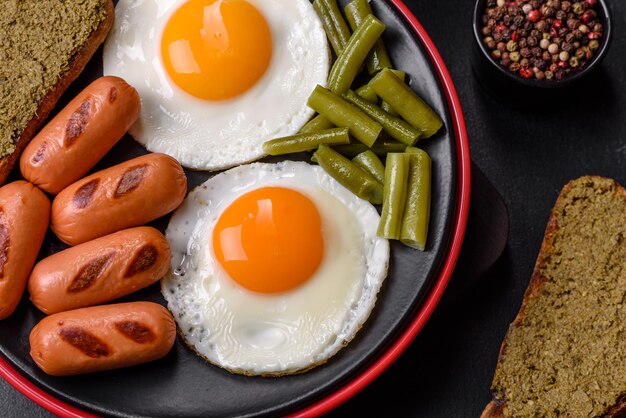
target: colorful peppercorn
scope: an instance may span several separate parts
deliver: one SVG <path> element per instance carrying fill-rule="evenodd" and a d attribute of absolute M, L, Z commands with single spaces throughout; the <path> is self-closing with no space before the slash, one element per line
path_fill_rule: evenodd
<path fill-rule="evenodd" d="M 540 20 L 541 16 L 541 12 L 538 10 L 531 10 L 528 14 L 528 20 L 533 23 L 537 22 Z"/>
<path fill-rule="evenodd" d="M 528 68 L 521 68 L 520 70 L 520 74 L 523 78 L 528 79 L 534 76 L 535 74 L 532 69 Z"/>

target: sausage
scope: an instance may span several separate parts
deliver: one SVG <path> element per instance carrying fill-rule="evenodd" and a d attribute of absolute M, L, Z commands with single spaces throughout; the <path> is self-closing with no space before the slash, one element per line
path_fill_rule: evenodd
<path fill-rule="evenodd" d="M 187 179 L 181 166 L 175 159 L 163 154 L 147 154 L 93 174 L 69 186 L 56 196 L 52 204 L 52 213 L 51 220 L 52 228 L 60 240 L 71 245 L 76 245 L 122 229 L 142 225 L 162 216 L 177 208 L 184 199 L 187 188 Z"/>
<path fill-rule="evenodd" d="M 82 177 L 118 142 L 137 119 L 140 112 L 140 99 L 136 90 L 121 78 L 109 76 L 98 79 L 88 86 L 39 132 L 25 149 L 20 160 L 20 169 L 24 178 L 35 184 L 48 193 L 55 194 Z"/>
<path fill-rule="evenodd" d="M 70 248 L 48 257 L 38 263 L 31 273 L 28 284 L 31 300 L 35 306 L 46 314 L 50 314 L 105 303 L 146 287 L 156 282 L 168 272 L 170 263 L 171 253 L 168 242 L 163 234 L 151 227 L 138 227 L 117 232 Z"/>
<path fill-rule="evenodd" d="M 0 319 L 4 319 L 12 314 L 22 297 L 29 275 L 34 264 L 48 227 L 50 216 L 50 202 L 43 192 L 31 184 L 25 181 L 17 181 L 0 188 Z"/>
<path fill-rule="evenodd" d="M 172 348 L 176 335 L 176 326 L 172 315 L 161 305 L 150 302 L 131 302 L 127 303 L 82 308 L 50 315 L 38 323 L 30 332 L 30 355 L 39 368 L 49 375 L 58 376 L 67 376 L 120 368 L 156 360 L 166 355 Z"/>

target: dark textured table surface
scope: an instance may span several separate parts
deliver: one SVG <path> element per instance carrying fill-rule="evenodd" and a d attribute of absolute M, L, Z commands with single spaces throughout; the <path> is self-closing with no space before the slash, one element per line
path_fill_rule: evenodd
<path fill-rule="evenodd" d="M 381 378 L 329 416 L 478 417 L 489 399 L 489 388 L 502 338 L 516 313 L 533 268 L 549 212 L 561 187 L 569 180 L 585 174 L 597 174 L 612 177 L 626 185 L 626 75 L 626 36 L 622 30 L 626 25 L 626 1 L 610 0 L 615 23 L 615 37 L 610 51 L 599 72 L 587 85 L 575 86 L 571 98 L 545 106 L 539 100 L 529 105 L 515 105 L 495 99 L 484 91 L 473 76 L 470 61 L 472 42 L 471 24 L 473 0 L 408 0 L 408 5 L 430 34 L 447 64 L 458 89 L 468 126 L 472 158 L 501 193 L 509 209 L 511 224 L 508 244 L 503 256 L 493 269 L 477 283 L 468 286 L 463 271 L 457 271 L 446 296 L 430 321 L 408 350 Z M 24 397 L 0 379 L 0 415 L 4 417 L 46 417 L 50 415 Z M 464 242 L 467 247 L 480 245 L 480 237 Z"/>

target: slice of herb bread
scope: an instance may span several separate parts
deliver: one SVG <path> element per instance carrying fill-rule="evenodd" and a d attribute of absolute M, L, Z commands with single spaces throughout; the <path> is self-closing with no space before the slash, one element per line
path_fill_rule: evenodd
<path fill-rule="evenodd" d="M 4 183 L 9 173 L 19 158 L 22 151 L 47 117 L 66 88 L 76 79 L 92 56 L 105 39 L 113 23 L 114 15 L 112 0 L 3 0 L 0 7 L 0 185 Z"/>
<path fill-rule="evenodd" d="M 519 312 L 503 341 L 492 385 L 493 399 L 482 414 L 482 418 L 499 417 L 626 417 L 626 190 L 612 179 L 587 176 L 572 181 L 563 188 L 552 211 L 532 277 Z"/>

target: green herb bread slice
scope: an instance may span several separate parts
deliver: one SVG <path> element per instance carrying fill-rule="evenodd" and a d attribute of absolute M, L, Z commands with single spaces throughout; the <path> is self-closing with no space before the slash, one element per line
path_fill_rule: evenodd
<path fill-rule="evenodd" d="M 38 130 L 68 86 L 76 79 L 95 52 L 105 39 L 112 25 L 114 17 L 114 8 L 111 0 L 2 0 L 0 7 L 0 185 L 4 183 L 25 147 Z"/>
<path fill-rule="evenodd" d="M 482 414 L 482 418 L 501 417 L 626 417 L 626 190 L 612 179 L 587 176 L 572 181 L 564 187 L 552 211 L 532 277 L 518 314 L 510 327 L 502 345 L 492 386 L 493 399 Z"/>

